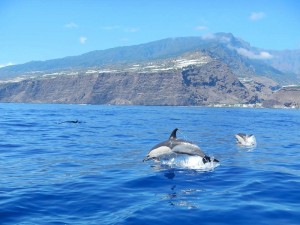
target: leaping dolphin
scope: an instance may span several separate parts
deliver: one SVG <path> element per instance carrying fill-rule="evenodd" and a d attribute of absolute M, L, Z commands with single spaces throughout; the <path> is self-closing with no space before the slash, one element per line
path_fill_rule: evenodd
<path fill-rule="evenodd" d="M 195 144 L 191 142 L 181 139 L 176 138 L 176 133 L 178 129 L 179 128 L 175 128 L 172 132 L 168 140 L 167 140 L 156 145 L 152 148 L 144 159 L 143 161 L 146 161 L 151 159 L 156 160 L 158 160 L 166 158 L 176 157 L 177 154 L 182 155 L 198 156 L 202 157 L 203 164 L 204 163 L 211 162 L 212 160 L 209 156 L 205 155 L 203 151 Z M 213 162 L 219 162 L 218 160 L 214 159 L 213 158 Z"/>
<path fill-rule="evenodd" d="M 256 139 L 254 135 L 253 134 L 247 135 L 249 134 L 239 133 L 235 135 L 235 136 L 237 140 L 237 144 L 243 146 L 255 146 L 256 144 Z"/>

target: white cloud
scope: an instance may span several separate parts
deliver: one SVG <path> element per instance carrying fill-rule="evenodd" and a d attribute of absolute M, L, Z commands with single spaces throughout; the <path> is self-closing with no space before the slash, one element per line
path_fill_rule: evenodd
<path fill-rule="evenodd" d="M 265 13 L 263 12 L 252 12 L 249 18 L 251 19 L 249 20 L 255 21 L 259 20 L 265 17 Z"/>
<path fill-rule="evenodd" d="M 87 40 L 87 38 L 83 36 L 82 35 L 79 39 L 79 40 L 81 44 L 85 44 Z"/>
<path fill-rule="evenodd" d="M 208 40 L 215 39 L 216 38 L 215 34 L 211 33 L 208 33 L 203 35 L 200 37 L 204 40 Z"/>
<path fill-rule="evenodd" d="M 78 28 L 78 25 L 76 23 L 72 22 L 71 22 L 67 24 L 65 24 L 65 26 L 66 28 L 71 29 Z"/>
<path fill-rule="evenodd" d="M 14 65 L 14 63 L 8 62 L 10 63 L 0 64 L 0 68 L 2 68 L 8 66 Z"/>
<path fill-rule="evenodd" d="M 222 36 L 220 38 L 220 42 L 227 43 L 229 43 L 231 41 L 230 37 Z"/>
<path fill-rule="evenodd" d="M 133 28 L 125 28 L 124 31 L 127 32 L 134 33 L 139 31 L 139 29 L 137 28 L 131 27 Z"/>
<path fill-rule="evenodd" d="M 216 36 L 216 35 L 212 33 L 208 33 L 206 34 L 205 34 L 201 36 L 202 40 L 211 40 L 216 39 L 221 42 L 225 43 L 229 43 L 231 40 L 231 38 L 226 36 Z"/>
<path fill-rule="evenodd" d="M 196 28 L 195 26 L 195 30 L 199 30 L 200 31 L 209 29 L 205 26 L 197 26 Z"/>
<path fill-rule="evenodd" d="M 265 51 L 262 51 L 258 53 L 255 53 L 244 48 L 236 48 L 236 50 L 239 54 L 251 59 L 270 59 L 274 57 L 269 53 Z"/>
<path fill-rule="evenodd" d="M 260 58 L 264 59 L 268 59 L 273 58 L 273 54 L 272 56 L 270 53 L 263 51 L 259 53 Z"/>

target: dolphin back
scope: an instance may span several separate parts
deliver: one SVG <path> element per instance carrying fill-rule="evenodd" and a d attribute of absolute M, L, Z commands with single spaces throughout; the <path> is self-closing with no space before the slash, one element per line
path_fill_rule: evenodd
<path fill-rule="evenodd" d="M 210 162 L 213 160 L 214 162 L 218 162 L 218 160 L 213 159 L 206 155 L 205 154 L 200 148 L 200 147 L 193 143 L 183 139 L 178 139 L 176 134 L 178 129 L 179 128 L 175 128 L 172 132 L 168 140 L 159 143 L 152 148 L 151 149 L 143 161 L 146 161 L 150 159 L 158 160 L 165 158 L 176 157 L 177 154 L 180 155 L 198 156 L 202 157 L 203 163 Z"/>
<path fill-rule="evenodd" d="M 178 139 L 175 142 L 174 140 L 172 151 L 178 154 L 196 155 L 203 157 L 205 156 L 205 155 L 200 148 L 196 145 L 190 142 Z"/>

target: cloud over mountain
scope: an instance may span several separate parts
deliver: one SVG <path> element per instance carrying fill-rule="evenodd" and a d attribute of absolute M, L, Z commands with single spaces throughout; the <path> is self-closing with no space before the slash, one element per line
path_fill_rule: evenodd
<path fill-rule="evenodd" d="M 244 48 L 235 48 L 235 49 L 239 54 L 251 59 L 270 59 L 274 57 L 269 53 L 265 51 L 261 51 L 258 53 L 253 52 Z"/>
<path fill-rule="evenodd" d="M 0 68 L 13 65 L 15 64 L 11 62 L 3 64 L 0 64 Z"/>

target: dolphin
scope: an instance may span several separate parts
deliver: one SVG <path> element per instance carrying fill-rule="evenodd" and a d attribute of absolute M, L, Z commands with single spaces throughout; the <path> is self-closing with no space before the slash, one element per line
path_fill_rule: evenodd
<path fill-rule="evenodd" d="M 249 134 L 239 133 L 235 135 L 237 142 L 238 145 L 245 146 L 255 146 L 256 144 L 256 139 L 254 135 L 253 134 Z"/>
<path fill-rule="evenodd" d="M 203 163 L 211 162 L 212 160 L 209 156 L 205 155 L 205 153 L 195 144 L 191 142 L 187 141 L 183 139 L 178 139 L 176 135 L 178 128 L 177 128 L 172 131 L 172 132 L 168 140 L 162 142 L 156 145 L 149 151 L 147 155 L 144 159 L 143 161 L 146 161 L 151 159 L 159 161 L 160 159 L 176 157 L 178 155 L 200 156 L 202 159 Z M 214 159 L 213 158 L 213 162 L 219 162 L 218 160 Z"/>
<path fill-rule="evenodd" d="M 73 124 L 78 123 L 83 123 L 81 122 L 77 119 L 76 120 L 64 121 L 59 123 L 59 124 L 68 123 L 75 123 Z"/>

